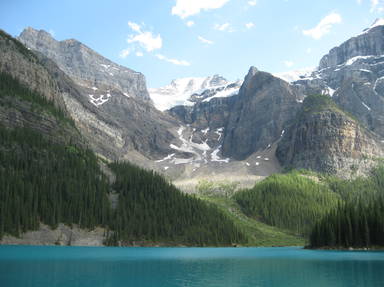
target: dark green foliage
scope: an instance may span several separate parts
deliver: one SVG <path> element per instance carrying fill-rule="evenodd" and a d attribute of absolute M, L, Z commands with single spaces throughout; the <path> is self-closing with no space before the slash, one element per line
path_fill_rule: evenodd
<path fill-rule="evenodd" d="M 310 247 L 355 247 L 360 248 L 374 246 L 384 246 L 384 167 L 380 166 L 372 171 L 370 177 L 366 178 L 361 178 L 351 181 L 332 181 L 330 185 L 335 192 L 339 192 L 345 200 L 345 204 L 340 204 L 333 210 L 319 221 L 314 227 L 310 236 Z"/>
<path fill-rule="evenodd" d="M 8 34 L 4 31 L 0 29 L 0 39 L 3 38 L 4 40 L 4 44 L 10 47 L 11 48 L 16 48 L 18 52 L 19 52 L 24 56 L 31 61 L 37 61 L 37 58 L 35 54 L 29 50 L 19 41 Z"/>
<path fill-rule="evenodd" d="M 38 113 L 46 112 L 50 114 L 60 121 L 67 122 L 74 126 L 73 121 L 66 117 L 64 113 L 53 104 L 53 102 L 49 101 L 39 94 L 30 90 L 18 81 L 8 74 L 0 72 L 0 104 L 3 103 L 7 105 L 12 105 L 11 103 L 15 98 L 19 100 L 28 102 L 31 104 L 31 108 L 33 112 Z"/>
<path fill-rule="evenodd" d="M 245 242 L 244 236 L 225 215 L 214 206 L 194 197 L 182 193 L 174 186 L 161 176 L 151 171 L 147 171 L 127 163 L 115 163 L 110 165 L 117 177 L 113 187 L 119 194 L 119 204 L 111 228 L 117 232 L 110 240 L 113 244 L 118 238 L 127 244 L 132 241 L 142 240 L 147 241 L 173 242 L 191 245 L 224 245 Z"/>
<path fill-rule="evenodd" d="M 251 189 L 239 192 L 235 195 L 235 199 L 239 204 L 247 215 L 253 217 L 257 218 L 268 224 L 293 231 L 298 234 L 305 235 L 309 233 L 312 227 L 317 220 L 338 204 L 340 197 L 336 194 L 330 191 L 326 185 L 318 183 L 304 175 L 295 172 L 291 172 L 286 174 L 277 174 L 269 177 L 256 185 Z"/>
<path fill-rule="evenodd" d="M 101 172 L 97 163 L 97 159 L 91 151 L 69 146 L 52 143 L 35 132 L 29 129 L 21 128 L 10 130 L 0 126 L 0 237 L 5 233 L 17 235 L 28 230 L 38 228 L 40 221 L 54 227 L 61 222 L 69 224 L 75 223 L 83 227 L 90 228 L 107 223 L 110 210 L 107 195 L 109 188 L 107 181 Z"/>
<path fill-rule="evenodd" d="M 326 95 L 322 95 L 316 94 L 318 95 L 311 95 L 305 98 L 303 104 L 302 111 L 306 112 L 310 112 L 310 113 L 322 111 L 326 109 L 336 108 L 336 105 L 330 97 Z"/>

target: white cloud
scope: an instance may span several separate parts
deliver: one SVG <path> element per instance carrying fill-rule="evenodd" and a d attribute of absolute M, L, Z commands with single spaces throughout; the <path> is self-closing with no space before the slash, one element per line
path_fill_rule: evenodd
<path fill-rule="evenodd" d="M 357 0 L 357 3 L 360 4 L 362 3 L 362 0 Z"/>
<path fill-rule="evenodd" d="M 248 5 L 253 6 L 254 6 L 258 3 L 257 2 L 256 0 L 250 0 L 252 1 L 248 1 Z"/>
<path fill-rule="evenodd" d="M 184 19 L 190 16 L 198 14 L 202 11 L 216 9 L 220 8 L 230 1 L 231 0 L 176 0 L 176 4 L 172 8 L 172 15 L 176 15 L 183 19 Z"/>
<path fill-rule="evenodd" d="M 250 29 L 254 27 L 256 25 L 252 22 L 248 22 L 250 23 L 246 23 L 245 25 L 247 29 Z"/>
<path fill-rule="evenodd" d="M 312 50 L 311 48 L 307 48 L 306 51 L 307 54 L 309 54 L 313 51 Z"/>
<path fill-rule="evenodd" d="M 142 57 L 143 55 L 143 53 L 139 51 L 135 53 L 137 57 Z"/>
<path fill-rule="evenodd" d="M 140 33 L 141 31 L 140 25 L 136 23 L 132 22 L 130 22 L 129 20 L 128 25 L 132 30 Z"/>
<path fill-rule="evenodd" d="M 293 66 L 294 64 L 294 62 L 292 61 L 287 60 L 283 62 L 285 66 L 289 68 Z"/>
<path fill-rule="evenodd" d="M 129 27 L 135 32 L 138 34 L 134 35 L 130 35 L 127 41 L 130 44 L 134 43 L 138 43 L 144 49 L 149 52 L 153 51 L 162 47 L 162 39 L 160 35 L 153 35 L 152 32 L 146 31 L 142 31 L 142 28 L 137 24 L 132 22 L 128 22 Z"/>
<path fill-rule="evenodd" d="M 198 36 L 198 39 L 203 43 L 211 45 L 214 43 L 213 41 L 206 39 L 200 36 Z"/>
<path fill-rule="evenodd" d="M 377 12 L 379 13 L 384 12 L 384 0 L 371 0 L 371 7 L 370 12 L 372 13 Z"/>
<path fill-rule="evenodd" d="M 234 32 L 234 30 L 231 26 L 230 23 L 226 22 L 228 23 L 220 24 L 215 24 L 213 28 L 216 30 L 220 31 L 233 32 Z"/>
<path fill-rule="evenodd" d="M 336 24 L 340 23 L 342 20 L 341 16 L 337 13 L 333 12 L 323 18 L 314 28 L 302 31 L 303 34 L 317 40 L 321 38 L 326 34 L 329 33 L 333 25 Z"/>
<path fill-rule="evenodd" d="M 191 27 L 195 24 L 194 21 L 187 21 L 186 24 L 188 27 Z"/>
<path fill-rule="evenodd" d="M 119 55 L 119 57 L 125 59 L 130 53 L 130 49 L 128 48 L 123 50 L 122 50 Z"/>
<path fill-rule="evenodd" d="M 184 60 L 180 60 L 169 58 L 161 54 L 156 54 L 156 57 L 161 60 L 171 63 L 175 65 L 186 66 L 190 66 L 190 63 Z"/>

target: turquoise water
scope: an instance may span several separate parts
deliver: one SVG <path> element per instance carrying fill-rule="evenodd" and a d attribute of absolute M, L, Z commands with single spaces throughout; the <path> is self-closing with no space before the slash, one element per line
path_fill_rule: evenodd
<path fill-rule="evenodd" d="M 120 286 L 145 287 L 201 286 L 205 287 L 270 286 L 288 287 L 293 286 L 384 286 L 384 252 L 376 252 L 315 251 L 296 248 L 112 248 L 68 247 L 0 246 L 0 287 L 54 287 Z"/>

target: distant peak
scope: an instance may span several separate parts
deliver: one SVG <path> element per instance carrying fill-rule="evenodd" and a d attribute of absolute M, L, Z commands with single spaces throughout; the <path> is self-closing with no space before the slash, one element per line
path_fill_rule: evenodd
<path fill-rule="evenodd" d="M 379 26 L 383 26 L 384 24 L 384 18 L 377 18 L 369 28 L 369 29 Z"/>
<path fill-rule="evenodd" d="M 31 27 L 27 27 L 20 33 L 19 38 L 37 38 L 49 40 L 51 41 L 54 40 L 53 36 L 48 32 L 44 30 L 38 30 Z"/>
<path fill-rule="evenodd" d="M 254 66 L 251 66 L 248 72 L 248 76 L 249 75 L 253 76 L 254 75 L 258 72 L 260 71 Z"/>
<path fill-rule="evenodd" d="M 384 26 L 384 18 L 377 18 L 372 24 L 371 26 L 365 29 L 359 34 L 357 35 L 359 36 L 363 34 L 367 33 L 372 29 L 379 26 Z"/>

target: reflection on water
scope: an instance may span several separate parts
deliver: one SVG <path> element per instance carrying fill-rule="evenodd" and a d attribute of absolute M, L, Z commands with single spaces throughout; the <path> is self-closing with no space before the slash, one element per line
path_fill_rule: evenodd
<path fill-rule="evenodd" d="M 37 286 L 41 287 L 50 286 L 66 287 L 75 286 L 83 287 L 112 286 L 153 286 L 157 287 L 190 286 L 218 286 L 222 287 L 229 286 L 349 286 L 383 286 L 384 278 L 384 252 L 350 252 L 312 251 L 295 248 L 87 248 L 43 247 L 8 247 L 2 246 L 0 250 L 0 287 Z"/>

